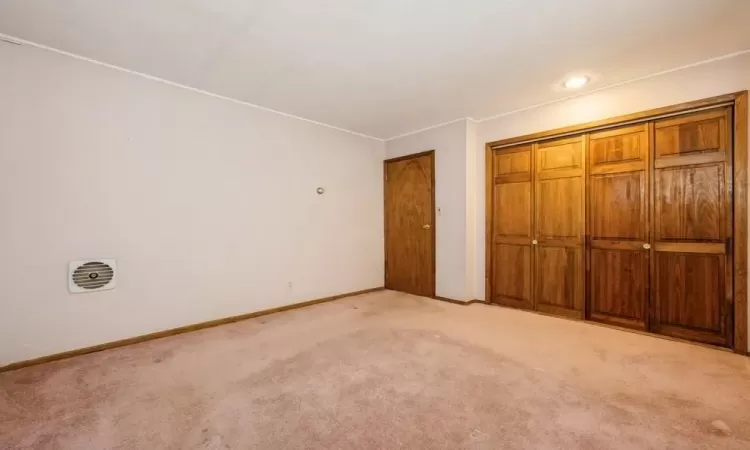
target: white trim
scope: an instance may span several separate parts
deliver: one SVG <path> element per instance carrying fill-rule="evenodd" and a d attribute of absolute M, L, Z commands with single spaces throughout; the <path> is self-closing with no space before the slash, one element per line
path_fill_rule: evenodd
<path fill-rule="evenodd" d="M 41 44 L 0 33 L 0 41 L 6 41 L 13 44 L 27 45 L 53 52 L 84 61 L 148 79 L 201 94 L 250 107 L 294 119 L 299 120 L 354 135 L 382 142 L 398 139 L 462 121 L 470 121 L 476 123 L 480 123 L 525 111 L 550 105 L 639 81 L 721 60 L 728 59 L 750 53 L 750 49 L 735 52 L 647 75 L 583 92 L 546 102 L 478 119 L 467 117 L 460 118 L 408 132 L 384 139 L 349 130 L 313 120 L 279 111 L 244 101 L 206 91 L 114 65 L 75 54 Z"/>
<path fill-rule="evenodd" d="M 258 105 L 184 85 L 157 77 L 118 66 L 96 60 L 48 46 L 1 33 L 0 34 L 0 40 L 15 44 L 26 45 L 32 46 L 44 50 L 49 51 L 94 64 L 162 83 L 219 99 L 227 101 L 294 119 L 303 121 L 324 127 L 354 135 L 382 142 L 385 140 L 382 139 L 320 122 L 302 117 L 282 112 Z"/>
<path fill-rule="evenodd" d="M 466 121 L 470 120 L 476 122 L 472 119 L 467 117 L 456 119 L 446 122 L 416 130 L 401 134 L 390 138 L 384 139 L 385 142 L 405 137 L 411 135 L 416 134 L 433 129 L 452 124 L 461 121 Z"/>
<path fill-rule="evenodd" d="M 553 104 L 588 95 L 597 92 L 652 78 L 674 72 L 726 59 L 728 59 L 750 53 L 750 49 L 744 50 L 704 60 L 675 68 L 669 69 L 644 76 L 590 90 L 574 95 L 567 96 L 562 98 L 502 113 L 477 120 L 478 124 L 479 123 L 525 111 Z"/>
<path fill-rule="evenodd" d="M 750 53 L 750 49 L 744 50 L 712 58 L 670 69 L 654 73 L 625 81 L 586 91 L 577 94 L 546 102 L 498 114 L 479 119 L 468 117 L 451 121 L 409 132 L 390 138 L 383 140 L 387 141 L 404 137 L 447 125 L 451 124 L 460 120 L 467 120 L 475 123 L 479 123 L 507 116 L 529 110 L 542 107 L 576 98 L 639 81 L 698 66 L 726 59 L 728 59 Z"/>

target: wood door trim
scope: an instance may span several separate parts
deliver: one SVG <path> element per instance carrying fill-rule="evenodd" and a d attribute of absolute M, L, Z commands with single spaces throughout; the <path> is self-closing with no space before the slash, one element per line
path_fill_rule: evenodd
<path fill-rule="evenodd" d="M 493 300 L 492 286 L 490 281 L 493 274 L 492 260 L 493 236 L 493 227 L 494 183 L 494 169 L 493 152 L 488 143 L 485 147 L 485 292 L 484 301 L 490 304 Z"/>
<path fill-rule="evenodd" d="M 748 91 L 739 92 L 650 110 L 572 126 L 486 143 L 485 148 L 485 301 L 490 302 L 492 298 L 490 278 L 492 274 L 492 213 L 493 201 L 492 194 L 493 176 L 492 157 L 494 148 L 531 143 L 573 133 L 585 133 L 603 129 L 628 125 L 635 122 L 645 122 L 661 116 L 684 114 L 723 105 L 733 105 L 733 219 L 733 236 L 732 240 L 734 273 L 733 294 L 734 308 L 733 351 L 744 355 L 750 353 L 748 346 L 748 179 Z M 649 222 L 653 221 L 653 211 L 649 211 Z M 653 246 L 649 256 L 654 257 Z"/>
<path fill-rule="evenodd" d="M 589 132 L 652 120 L 657 117 L 662 116 L 683 114 L 697 110 L 717 107 L 724 104 L 736 104 L 741 95 L 746 95 L 748 91 L 742 91 L 701 100 L 683 103 L 636 113 L 580 124 L 555 129 L 491 142 L 487 144 L 491 150 L 506 146 L 545 140 L 570 134 L 574 134 Z"/>
<path fill-rule="evenodd" d="M 384 164 L 412 159 L 418 158 L 424 156 L 431 156 L 434 163 L 434 156 L 435 150 L 430 150 L 417 153 L 401 156 L 384 160 Z"/>
<path fill-rule="evenodd" d="M 386 204 L 387 196 L 387 164 L 407 160 L 419 158 L 428 155 L 430 159 L 431 173 L 431 244 L 432 256 L 431 261 L 432 281 L 430 297 L 435 297 L 436 293 L 436 259 L 437 254 L 436 249 L 436 219 L 435 176 L 435 149 L 421 152 L 384 160 L 383 165 L 383 196 L 384 228 L 384 286 L 388 287 L 387 276 L 388 272 L 387 267 L 388 220 L 386 216 L 388 209 Z"/>
<path fill-rule="evenodd" d="M 733 350 L 737 353 L 743 354 L 748 353 L 748 309 L 747 289 L 748 277 L 747 273 L 748 255 L 748 215 L 747 211 L 748 201 L 748 91 L 735 94 L 733 133 L 734 144 L 733 167 L 733 233 L 734 295 L 734 341 Z"/>

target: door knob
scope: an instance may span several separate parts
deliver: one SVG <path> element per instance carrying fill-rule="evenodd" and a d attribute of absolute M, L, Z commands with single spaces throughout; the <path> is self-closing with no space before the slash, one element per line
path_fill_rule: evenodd
<path fill-rule="evenodd" d="M 643 248 L 648 250 L 649 249 L 651 248 L 650 244 L 646 243 L 644 243 L 643 246 Z"/>
<path fill-rule="evenodd" d="M 432 227 L 428 224 L 424 224 L 426 225 L 423 225 L 423 229 L 429 229 Z"/>
<path fill-rule="evenodd" d="M 532 245 L 537 245 L 538 243 L 539 242 L 535 239 L 531 241 Z"/>

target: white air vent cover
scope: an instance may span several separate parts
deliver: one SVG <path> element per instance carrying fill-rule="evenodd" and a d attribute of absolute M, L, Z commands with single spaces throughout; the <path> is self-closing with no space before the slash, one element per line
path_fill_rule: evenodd
<path fill-rule="evenodd" d="M 90 260 L 74 261 L 70 262 L 68 275 L 69 289 L 71 293 L 80 293 L 114 289 L 116 285 L 116 261 L 113 259 L 100 259 L 96 260 Z"/>

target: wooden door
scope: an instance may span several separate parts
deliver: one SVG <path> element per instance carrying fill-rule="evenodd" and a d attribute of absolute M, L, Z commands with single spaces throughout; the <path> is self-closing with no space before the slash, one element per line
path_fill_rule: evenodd
<path fill-rule="evenodd" d="M 667 335 L 721 345 L 732 345 L 732 268 L 730 239 L 732 235 L 731 209 L 731 109 L 722 108 L 656 121 L 654 125 L 654 206 L 653 229 L 655 236 L 653 251 L 652 277 L 654 305 L 652 315 L 652 330 Z"/>
<path fill-rule="evenodd" d="M 434 204 L 434 152 L 429 152 L 386 161 L 384 169 L 385 175 L 384 188 L 385 206 L 384 210 L 385 222 L 385 288 L 401 291 L 417 295 L 433 297 L 435 293 L 435 249 Z"/>
<path fill-rule="evenodd" d="M 584 144 L 583 135 L 546 141 L 536 144 L 535 173 L 535 230 L 533 243 L 534 251 L 534 264 L 535 308 L 540 311 L 554 314 L 581 317 L 583 309 L 584 283 L 584 210 Z"/>
<path fill-rule="evenodd" d="M 493 251 L 491 292 L 492 296 L 490 301 L 503 305 L 531 309 L 533 305 L 532 292 L 532 219 L 533 204 L 532 189 L 532 170 L 533 162 L 531 145 L 495 150 L 492 158 L 493 171 L 492 208 L 492 239 Z"/>
<path fill-rule="evenodd" d="M 648 304 L 649 253 L 650 241 L 648 222 L 649 204 L 649 136 L 647 123 L 589 134 L 588 141 L 589 175 L 587 184 L 588 196 L 588 299 L 587 318 L 597 321 L 645 330 L 647 326 Z"/>

